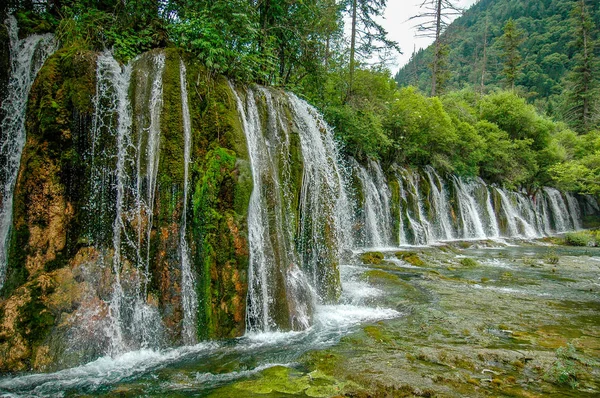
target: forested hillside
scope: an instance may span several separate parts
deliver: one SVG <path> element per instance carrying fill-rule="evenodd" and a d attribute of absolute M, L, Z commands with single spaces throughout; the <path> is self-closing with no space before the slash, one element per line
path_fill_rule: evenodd
<path fill-rule="evenodd" d="M 448 61 L 449 78 L 446 85 L 446 91 L 461 89 L 467 87 L 473 87 L 479 90 L 483 82 L 485 91 L 506 87 L 503 71 L 502 43 L 501 39 L 505 24 L 512 18 L 521 35 L 519 71 L 515 82 L 519 92 L 537 105 L 539 109 L 559 118 L 564 107 L 564 92 L 569 88 L 568 73 L 574 69 L 576 50 L 574 43 L 576 31 L 572 18 L 572 12 L 577 2 L 562 0 L 481 0 L 469 9 L 451 25 L 442 37 L 442 41 L 449 46 Z M 395 77 L 400 86 L 414 85 L 429 93 L 431 76 L 430 67 L 433 51 L 432 46 L 415 54 L 410 62 L 399 71 Z M 600 26 L 600 1 L 587 1 L 586 5 L 595 27 Z M 592 39 L 598 40 L 598 29 L 592 29 Z"/>

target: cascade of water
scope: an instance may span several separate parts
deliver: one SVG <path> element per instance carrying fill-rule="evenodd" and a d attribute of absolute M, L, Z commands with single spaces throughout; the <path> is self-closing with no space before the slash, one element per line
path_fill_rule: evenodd
<path fill-rule="evenodd" d="M 37 74 L 45 61 L 58 47 L 52 34 L 40 35 L 32 35 L 19 40 L 17 21 L 11 14 L 5 22 L 8 30 L 10 45 L 10 75 L 7 92 L 7 96 L 2 103 L 2 112 L 4 117 L 0 125 L 1 130 L 0 145 L 0 290 L 3 285 L 6 271 L 9 234 L 12 222 L 14 189 L 19 169 L 26 136 L 25 125 L 26 108 L 29 92 Z"/>
<path fill-rule="evenodd" d="M 183 319 L 182 336 L 184 344 L 189 345 L 197 343 L 196 323 L 198 303 L 195 286 L 195 279 L 192 271 L 188 244 L 186 238 L 187 212 L 187 208 L 189 184 L 189 165 L 191 157 L 191 141 L 192 139 L 190 113 L 188 99 L 186 69 L 184 62 L 180 59 L 180 77 L 184 140 L 184 188 L 182 217 L 180 231 L 180 245 L 181 267 L 182 280 L 181 283 L 181 293 L 183 313 Z"/>
<path fill-rule="evenodd" d="M 146 255 L 145 264 L 146 282 L 149 278 L 149 268 L 151 248 L 150 241 L 153 223 L 153 213 L 157 184 L 157 179 L 160 156 L 160 116 L 162 111 L 163 99 L 163 72 L 165 64 L 165 56 L 162 52 L 153 57 L 154 65 L 154 77 L 151 89 L 149 107 L 150 118 L 148 126 L 141 125 L 142 131 L 138 131 L 138 138 L 146 134 L 146 172 L 145 177 L 146 189 L 145 196 L 142 200 L 145 202 L 146 214 Z M 138 183 L 142 178 L 138 169 Z M 139 150 L 138 157 L 143 156 Z M 147 287 L 145 284 L 144 288 L 146 291 Z M 137 195 L 142 195 L 139 191 Z"/>
<path fill-rule="evenodd" d="M 123 219 L 122 215 L 126 181 L 126 175 L 125 168 L 127 147 L 129 143 L 132 120 L 128 94 L 131 77 L 131 67 L 127 66 L 123 69 L 110 53 L 106 52 L 98 56 L 97 63 L 97 85 L 95 117 L 93 135 L 95 141 L 99 129 L 105 117 L 118 119 L 113 123 L 107 123 L 116 139 L 117 158 L 115 168 L 109 172 L 114 173 L 116 185 L 115 217 L 113 223 L 113 271 L 115 279 L 109 309 L 110 323 L 106 332 L 109 336 L 111 354 L 115 355 L 124 351 L 126 347 L 122 324 L 122 309 L 125 298 L 120 275 L 122 263 L 121 252 L 121 231 L 123 227 Z M 97 168 L 93 163 L 92 176 L 97 173 Z M 104 108 L 103 104 L 109 104 L 109 109 Z M 95 144 L 92 148 L 95 160 Z M 92 184 L 98 183 L 92 180 Z"/>
<path fill-rule="evenodd" d="M 506 236 L 509 237 L 516 237 L 520 236 L 518 228 L 515 220 L 518 216 L 514 207 L 508 197 L 504 189 L 499 188 L 495 188 L 500 196 L 501 200 L 501 206 L 506 218 L 507 222 L 508 230 Z"/>
<path fill-rule="evenodd" d="M 430 222 L 427 220 L 423 206 L 423 200 L 419 190 L 419 177 L 417 173 L 405 170 L 401 175 L 408 189 L 406 194 L 411 195 L 412 209 L 408 209 L 407 214 L 410 226 L 413 232 L 414 240 L 414 244 L 418 245 L 422 245 L 430 243 L 433 241 Z"/>
<path fill-rule="evenodd" d="M 571 228 L 571 221 L 568 217 L 568 210 L 566 205 L 561 194 L 557 189 L 547 187 L 543 189 L 547 195 L 549 200 L 555 227 L 556 232 L 565 232 Z"/>
<path fill-rule="evenodd" d="M 544 190 L 538 191 L 533 199 L 534 201 L 536 212 L 538 227 L 541 233 L 547 236 L 551 235 L 552 233 L 551 225 L 546 195 Z"/>
<path fill-rule="evenodd" d="M 475 238 L 482 239 L 486 237 L 486 236 L 478 207 L 473 194 L 474 183 L 466 183 L 459 178 L 453 177 L 454 184 L 457 197 L 458 207 L 461 218 L 463 230 L 462 237 L 465 238 Z"/>
<path fill-rule="evenodd" d="M 532 198 L 527 195 L 523 193 L 514 193 L 518 207 L 520 218 L 519 216 L 519 221 L 521 222 L 524 235 L 527 238 L 536 238 L 542 236 L 541 231 L 538 225 L 533 203 Z"/>
<path fill-rule="evenodd" d="M 303 265 L 310 270 L 319 270 L 316 280 L 313 276 L 313 283 L 321 295 L 325 294 L 322 290 L 328 284 L 332 284 L 339 279 L 339 272 L 336 267 L 321 266 L 325 258 L 336 263 L 344 251 L 353 248 L 352 221 L 353 208 L 346 190 L 347 180 L 332 130 L 325 122 L 320 114 L 312 106 L 289 93 L 289 100 L 294 112 L 294 121 L 299 130 L 301 147 L 304 164 L 303 177 L 303 186 L 300 199 L 300 236 L 308 239 L 309 246 L 300 249 Z"/>
<path fill-rule="evenodd" d="M 263 188 L 263 182 L 266 178 L 264 168 L 264 164 L 268 162 L 266 158 L 266 151 L 262 151 L 266 145 L 261 134 L 261 124 L 253 91 L 248 90 L 247 95 L 246 107 L 232 85 L 231 89 L 235 96 L 247 140 L 254 186 L 250 199 L 248 213 L 248 234 L 250 254 L 250 262 L 248 272 L 248 288 L 247 327 L 248 331 L 268 331 L 276 328 L 275 320 L 270 308 L 271 288 L 269 282 L 275 269 L 273 251 L 269 237 L 267 218 L 267 207 L 262 194 Z"/>
<path fill-rule="evenodd" d="M 396 176 L 399 187 L 400 201 L 398 211 L 399 228 L 398 237 L 398 241 L 400 245 L 409 244 L 408 239 L 406 235 L 404 220 L 404 215 L 407 209 L 403 206 L 406 202 L 406 192 L 404 188 L 402 180 L 396 172 Z"/>
<path fill-rule="evenodd" d="M 579 204 L 576 199 L 572 193 L 566 193 L 565 196 L 566 198 L 570 216 L 571 216 L 573 224 L 575 230 L 579 230 L 582 229 L 581 222 L 580 223 L 581 217 L 581 210 Z"/>
<path fill-rule="evenodd" d="M 101 175 L 113 184 L 114 202 L 102 203 L 102 207 L 112 207 L 111 212 L 114 216 L 112 227 L 112 263 L 114 279 L 109 307 L 109 320 L 104 332 L 108 337 L 110 354 L 115 355 L 132 349 L 159 345 L 161 333 L 160 318 L 157 310 L 147 304 L 146 300 L 148 279 L 149 255 L 144 262 L 141 252 L 142 241 L 140 237 L 142 228 L 151 228 L 151 217 L 145 225 L 142 219 L 140 207 L 141 187 L 139 168 L 142 153 L 135 152 L 132 135 L 133 113 L 129 96 L 132 74 L 132 65 L 126 65 L 123 69 L 108 51 L 99 55 L 97 61 L 97 91 L 95 101 L 95 118 L 92 125 L 92 185 L 91 202 L 96 197 L 93 191 L 98 182 L 93 180 L 94 176 Z M 155 74 L 145 77 L 154 79 L 149 109 L 151 121 L 147 140 L 152 142 L 152 134 L 157 135 L 159 130 L 158 117 L 163 107 L 155 105 L 161 101 L 155 98 L 162 95 L 162 68 L 164 64 L 164 55 L 160 54 L 155 57 Z M 137 254 L 135 270 L 126 270 L 127 281 L 123 281 L 124 266 L 131 267 L 129 260 L 123 254 L 124 246 Z M 99 151 L 96 141 L 100 134 L 114 137 L 114 147 L 108 146 Z M 138 239 L 132 238 L 128 232 L 127 226 L 132 220 L 132 215 L 137 215 L 137 231 Z M 151 216 L 154 192 L 149 195 L 152 201 L 147 202 L 146 218 Z M 157 142 L 152 149 L 157 157 Z M 114 159 L 106 164 L 101 158 Z M 153 172 L 152 177 L 156 178 L 155 170 L 147 168 Z"/>
<path fill-rule="evenodd" d="M 440 177 L 432 167 L 430 165 L 424 169 L 428 177 L 431 189 L 432 203 L 431 203 L 434 213 L 434 219 L 438 220 L 434 224 L 437 228 L 435 236 L 437 240 L 452 240 L 454 237 L 454 233 L 450 216 L 451 212 L 445 185 Z"/>
<path fill-rule="evenodd" d="M 392 219 L 390 210 L 391 196 L 387 181 L 379 164 L 379 163 L 369 159 L 369 168 L 370 174 L 374 176 L 374 182 L 377 188 L 376 192 L 380 199 L 381 210 L 380 223 L 383 233 L 382 238 L 383 240 L 375 246 L 385 246 L 391 244 L 390 232 L 392 228 Z"/>
<path fill-rule="evenodd" d="M 350 216 L 353 212 L 345 188 L 345 172 L 340 165 L 339 156 L 331 131 L 314 108 L 291 94 L 276 94 L 268 89 L 246 90 L 246 97 L 243 101 L 235 88 L 231 85 L 246 136 L 254 186 L 250 199 L 248 218 L 250 256 L 248 283 L 247 332 L 261 332 L 284 328 L 303 329 L 310 326 L 312 313 L 317 298 L 324 302 L 337 295 L 335 291 L 339 286 L 337 263 L 342 251 L 352 247 Z M 301 166 L 291 164 L 292 155 L 296 157 L 298 148 L 302 161 L 301 167 L 302 173 L 301 187 L 298 198 L 292 192 L 295 183 L 292 177 L 292 168 Z M 267 120 L 261 120 L 259 107 L 266 107 Z M 293 146 L 292 141 L 299 143 L 299 148 Z M 293 141 L 290 134 L 296 134 Z M 285 109 L 291 110 L 291 116 Z"/>
<path fill-rule="evenodd" d="M 316 301 L 316 294 L 307 277 L 300 267 L 305 263 L 299 254 L 294 248 L 294 227 L 296 223 L 296 218 L 293 210 L 294 202 L 292 193 L 294 189 L 291 177 L 292 169 L 291 151 L 292 147 L 289 129 L 282 119 L 282 114 L 279 108 L 280 104 L 268 89 L 262 88 L 260 90 L 266 101 L 267 119 L 267 128 L 263 135 L 266 143 L 266 153 L 269 158 L 268 170 L 272 171 L 273 179 L 274 204 L 270 211 L 276 216 L 270 228 L 276 231 L 276 252 L 279 256 L 278 262 L 283 269 L 284 282 L 288 303 L 288 310 L 290 317 L 290 326 L 295 329 L 305 329 L 309 327 L 311 322 L 311 313 Z M 316 269 L 313 269 L 313 284 L 316 283 Z M 278 157 L 282 158 L 281 164 L 275 161 Z M 303 192 L 307 187 L 303 182 Z"/>
<path fill-rule="evenodd" d="M 371 247 L 384 247 L 391 243 L 388 234 L 391 228 L 391 217 L 389 203 L 389 189 L 382 172 L 378 164 L 374 162 L 369 162 L 370 173 L 363 167 L 354 160 L 353 165 L 355 169 L 362 186 L 363 197 L 364 220 L 366 239 L 365 244 Z M 374 173 L 375 180 L 372 175 Z"/>
<path fill-rule="evenodd" d="M 280 126 L 271 95 L 267 90 L 262 90 L 258 93 L 247 89 L 246 106 L 232 85 L 231 88 L 236 100 L 246 136 L 254 186 L 251 194 L 248 212 L 250 259 L 248 278 L 247 332 L 264 332 L 278 329 L 282 317 L 274 296 L 283 293 L 289 309 L 293 308 L 295 327 L 300 328 L 306 327 L 309 322 L 309 307 L 295 301 L 302 291 L 310 291 L 306 278 L 300 269 L 299 264 L 289 232 L 290 224 L 283 221 L 287 207 L 281 202 L 286 199 L 282 193 L 282 184 L 279 171 L 276 167 L 277 151 L 282 147 L 277 144 L 289 145 L 289 137 L 280 140 Z M 263 131 L 257 103 L 256 95 L 264 96 L 268 111 L 267 132 Z M 283 135 L 287 136 L 287 130 L 283 129 Z M 278 283 L 282 278 L 284 283 Z"/>
<path fill-rule="evenodd" d="M 492 197 L 488 186 L 483 180 L 479 179 L 479 184 L 483 186 L 485 190 L 486 194 L 485 204 L 486 208 L 488 223 L 487 233 L 489 238 L 498 238 L 500 235 L 500 231 L 498 222 L 495 211 L 493 207 L 492 201 Z"/>

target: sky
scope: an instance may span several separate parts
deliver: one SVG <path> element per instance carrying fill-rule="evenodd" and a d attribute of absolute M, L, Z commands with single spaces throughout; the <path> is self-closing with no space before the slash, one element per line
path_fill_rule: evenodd
<path fill-rule="evenodd" d="M 396 64 L 391 69 L 395 71 L 408 62 L 413 52 L 415 45 L 417 51 L 421 48 L 425 48 L 434 41 L 429 38 L 415 38 L 416 29 L 413 28 L 417 21 L 408 21 L 409 17 L 419 14 L 419 7 L 423 0 L 388 0 L 387 8 L 384 15 L 385 19 L 378 22 L 387 30 L 389 39 L 398 42 L 403 54 L 398 54 Z M 458 0 L 456 5 L 465 9 L 477 2 L 477 0 Z"/>

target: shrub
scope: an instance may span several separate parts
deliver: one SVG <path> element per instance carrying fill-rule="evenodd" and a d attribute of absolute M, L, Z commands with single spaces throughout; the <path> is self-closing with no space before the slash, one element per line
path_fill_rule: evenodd
<path fill-rule="evenodd" d="M 578 232 L 573 232 L 565 234 L 565 244 L 571 246 L 597 246 L 597 240 L 595 234 L 591 231 L 580 231 Z"/>

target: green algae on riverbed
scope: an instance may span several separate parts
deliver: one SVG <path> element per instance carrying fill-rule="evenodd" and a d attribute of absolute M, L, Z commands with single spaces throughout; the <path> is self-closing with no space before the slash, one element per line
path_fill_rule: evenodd
<path fill-rule="evenodd" d="M 335 386 L 344 387 L 325 396 L 379 397 L 465 397 L 493 396 L 508 397 L 579 397 L 600 395 L 600 305 L 598 276 L 600 252 L 538 246 L 481 249 L 457 244 L 450 247 L 422 249 L 418 256 L 427 265 L 417 268 L 392 252 L 376 263 L 365 264 L 363 278 L 382 291 L 378 304 L 399 309 L 404 317 L 363 326 L 353 333 L 342 338 L 339 344 L 325 350 L 308 352 L 299 361 L 298 369 L 304 369 L 304 373 L 290 370 L 284 378 L 302 380 L 313 372 L 323 375 Z M 272 378 L 273 373 L 266 372 L 226 388 L 249 388 L 254 385 L 254 393 Z M 291 395 L 309 396 L 306 388 Z M 264 396 L 290 396 L 273 394 L 273 390 Z M 558 260 L 547 261 L 549 253 Z"/>
<path fill-rule="evenodd" d="M 456 244 L 451 251 L 433 247 L 420 254 L 428 266 L 422 270 L 420 277 L 407 279 L 414 289 L 424 293 L 410 304 L 411 310 L 406 317 L 366 326 L 344 339 L 335 347 L 327 351 L 307 354 L 303 359 L 308 366 L 323 369 L 322 362 L 328 363 L 323 370 L 340 379 L 353 381 L 362 386 L 363 392 L 355 391 L 358 396 L 434 396 L 446 397 L 477 396 L 537 397 L 542 396 L 599 396 L 600 392 L 600 304 L 598 276 L 600 252 L 540 246 L 492 249 L 464 249 Z M 376 274 L 366 270 L 370 282 L 384 290 L 383 305 L 396 303 L 395 287 L 385 275 L 406 271 L 401 263 L 386 262 L 387 269 L 378 266 Z M 549 253 L 560 261 L 544 261 Z M 394 257 L 389 253 L 384 261 Z"/>
<path fill-rule="evenodd" d="M 393 252 L 381 252 L 376 262 L 364 264 L 359 253 L 342 269 L 345 293 L 352 297 L 352 289 L 365 290 L 370 295 L 360 296 L 362 308 L 372 312 L 381 307 L 398 311 L 397 318 L 318 331 L 318 325 L 305 332 L 264 336 L 257 340 L 246 337 L 237 342 L 217 342 L 213 347 L 148 371 L 89 391 L 77 386 L 65 396 L 123 396 L 182 397 L 186 396 L 219 397 L 454 397 L 591 397 L 600 395 L 600 249 L 551 246 L 540 244 L 494 247 L 488 242 L 460 242 L 438 247 L 412 249 L 424 265 L 415 266 Z M 464 265 L 468 258 L 477 263 Z M 558 261 L 548 261 L 549 256 L 556 257 Z M 334 305 L 324 310 L 337 311 Z"/>

